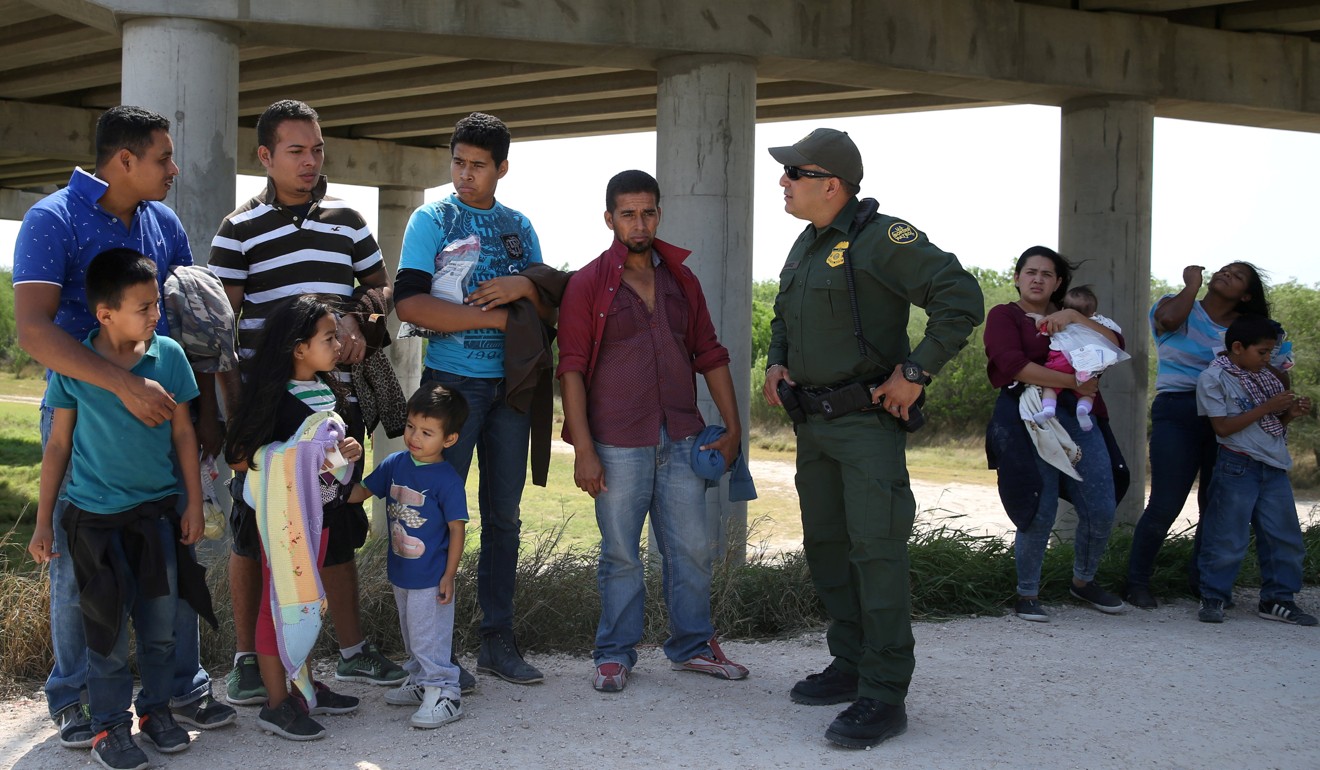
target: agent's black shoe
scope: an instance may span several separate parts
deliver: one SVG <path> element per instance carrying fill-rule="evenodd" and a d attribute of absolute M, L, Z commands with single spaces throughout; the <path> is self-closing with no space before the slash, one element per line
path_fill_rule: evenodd
<path fill-rule="evenodd" d="M 1147 586 L 1135 586 L 1129 585 L 1125 597 L 1127 603 L 1140 609 L 1156 609 L 1158 605 L 1157 599 Z"/>
<path fill-rule="evenodd" d="M 857 700 L 857 674 L 847 674 L 831 664 L 821 673 L 808 675 L 805 679 L 797 682 L 790 691 L 790 698 L 793 702 L 806 705 L 828 705 Z"/>
<path fill-rule="evenodd" d="M 512 629 L 503 629 L 483 635 L 477 662 L 477 671 L 481 673 L 493 674 L 507 681 L 518 684 L 531 684 L 543 682 L 544 677 L 543 673 L 525 661 L 517 645 Z"/>
<path fill-rule="evenodd" d="M 889 704 L 867 697 L 860 697 L 831 723 L 825 734 L 826 739 L 833 743 L 844 747 L 862 749 L 873 746 L 905 732 L 907 727 L 907 718 L 904 704 Z"/>

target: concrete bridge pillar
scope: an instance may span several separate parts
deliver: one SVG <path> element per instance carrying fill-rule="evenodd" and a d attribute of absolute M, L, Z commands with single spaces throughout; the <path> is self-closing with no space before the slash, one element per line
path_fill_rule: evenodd
<path fill-rule="evenodd" d="M 180 173 L 166 202 L 181 218 L 198 264 L 206 263 L 210 243 L 223 217 L 234 209 L 237 147 L 238 89 L 238 30 L 218 23 L 180 18 L 143 18 L 126 21 L 123 26 L 123 71 L 121 103 L 152 109 L 169 119 Z"/>
<path fill-rule="evenodd" d="M 1116 97 L 1092 96 L 1070 102 L 1062 106 L 1059 245 L 1062 254 L 1074 261 L 1086 260 L 1074 279 L 1074 285 L 1093 284 L 1100 302 L 1100 311 L 1122 325 L 1127 350 L 1133 357 L 1104 375 L 1103 390 L 1115 436 L 1131 470 L 1131 487 L 1118 509 L 1119 523 L 1135 523 L 1144 508 L 1146 498 L 1148 354 L 1151 342 L 1147 316 L 1150 305 L 1150 270 L 1153 140 L 1153 105 L 1148 102 Z"/>
<path fill-rule="evenodd" d="M 755 143 L 756 66 L 752 59 L 734 56 L 692 55 L 672 57 L 658 62 L 657 127 L 657 175 L 662 194 L 661 237 L 694 252 L 687 264 L 700 279 L 718 335 L 730 352 L 732 376 L 738 399 L 746 453 L 749 413 L 751 330 L 753 158 Z M 721 550 L 739 562 L 746 556 L 746 503 L 728 503 L 726 482 L 708 494 L 708 505 L 719 509 L 722 528 Z M 719 413 L 699 377 L 699 405 L 707 424 L 720 422 Z"/>

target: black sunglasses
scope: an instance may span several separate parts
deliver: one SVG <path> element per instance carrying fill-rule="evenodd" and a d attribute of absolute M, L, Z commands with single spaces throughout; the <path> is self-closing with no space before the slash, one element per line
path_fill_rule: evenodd
<path fill-rule="evenodd" d="M 796 181 L 803 178 L 814 179 L 818 179 L 837 178 L 837 176 L 824 171 L 807 170 L 797 166 L 784 165 L 784 172 L 788 179 L 792 181 Z"/>

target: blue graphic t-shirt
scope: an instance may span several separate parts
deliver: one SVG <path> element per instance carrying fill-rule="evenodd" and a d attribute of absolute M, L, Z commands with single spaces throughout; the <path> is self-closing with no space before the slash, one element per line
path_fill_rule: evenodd
<path fill-rule="evenodd" d="M 464 293 L 471 293 L 480 282 L 493 278 L 518 274 L 530 264 L 542 262 L 539 242 L 530 221 L 520 213 L 496 203 L 488 210 L 474 208 L 461 202 L 455 192 L 448 197 L 422 206 L 413 213 L 405 232 L 399 269 L 415 269 L 434 275 L 447 245 L 476 234 L 480 241 L 480 257 L 474 270 L 468 276 Z M 431 368 L 471 377 L 494 378 L 503 377 L 504 357 L 504 333 L 494 329 L 477 329 L 432 337 L 427 348 L 426 365 Z"/>
<path fill-rule="evenodd" d="M 386 571 L 393 586 L 405 589 L 423 589 L 437 586 L 445 571 L 449 544 L 448 522 L 468 520 L 463 480 L 448 462 L 417 464 L 406 450 L 388 455 L 362 482 L 373 495 L 386 499 L 390 542 Z"/>

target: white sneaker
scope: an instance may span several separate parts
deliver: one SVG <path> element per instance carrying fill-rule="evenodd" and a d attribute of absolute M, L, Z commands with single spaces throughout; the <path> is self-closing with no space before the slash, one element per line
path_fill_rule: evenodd
<path fill-rule="evenodd" d="M 460 701 L 444 697 L 440 688 L 428 687 L 425 691 L 424 699 L 419 707 L 410 719 L 410 724 L 415 727 L 425 729 L 432 729 L 461 718 L 462 710 Z"/>
<path fill-rule="evenodd" d="M 390 705 L 407 706 L 416 706 L 424 702 L 424 687 L 414 683 L 405 683 L 399 687 L 388 690 L 385 694 L 385 702 Z"/>

